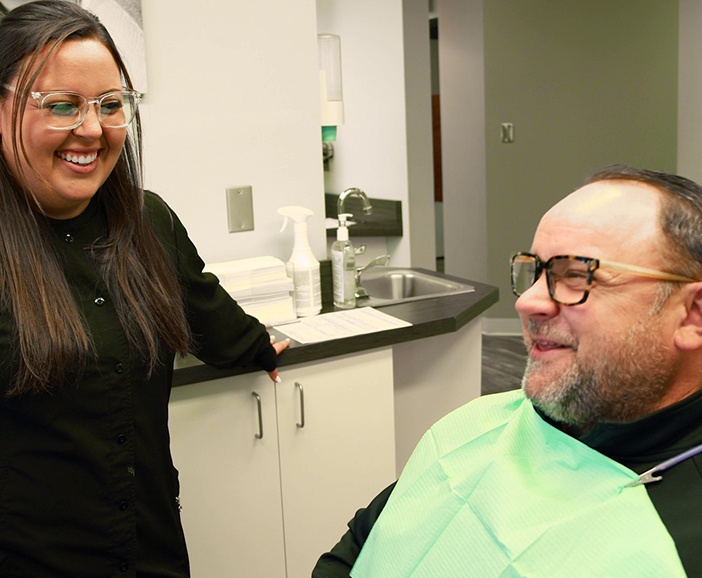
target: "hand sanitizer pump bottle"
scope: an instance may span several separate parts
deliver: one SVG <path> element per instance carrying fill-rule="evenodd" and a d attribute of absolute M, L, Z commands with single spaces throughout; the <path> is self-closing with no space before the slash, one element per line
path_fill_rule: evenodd
<path fill-rule="evenodd" d="M 300 317 L 317 315 L 322 309 L 321 296 L 320 267 L 319 261 L 315 257 L 310 247 L 307 235 L 307 219 L 314 213 L 309 209 L 299 206 L 286 206 L 278 209 L 278 213 L 284 217 L 281 233 L 285 228 L 289 219 L 294 220 L 294 244 L 291 256 L 286 265 L 286 270 L 289 277 L 293 279 L 296 315 Z"/>
<path fill-rule="evenodd" d="M 335 306 L 342 309 L 350 309 L 356 307 L 356 283 L 355 278 L 356 270 L 354 249 L 349 240 L 349 235 L 346 220 L 353 215 L 346 213 L 338 214 L 339 226 L 337 230 L 337 239 L 331 246 L 332 270 L 333 298 Z"/>

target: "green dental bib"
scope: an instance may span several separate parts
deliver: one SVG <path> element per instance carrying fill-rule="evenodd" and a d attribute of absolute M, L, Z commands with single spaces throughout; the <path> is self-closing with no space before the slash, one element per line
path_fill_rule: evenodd
<path fill-rule="evenodd" d="M 685 573 L 672 540 L 642 486 L 625 487 L 639 476 L 543 421 L 520 391 L 482 397 L 444 417 L 425 434 L 408 462 L 388 502 L 374 526 L 350 575 L 354 578 L 510 578 L 514 577 L 565 578 L 685 577 Z"/>

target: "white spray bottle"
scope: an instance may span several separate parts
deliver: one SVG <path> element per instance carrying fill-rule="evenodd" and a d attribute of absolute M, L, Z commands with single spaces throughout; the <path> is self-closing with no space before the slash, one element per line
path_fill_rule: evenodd
<path fill-rule="evenodd" d="M 313 215 L 312 210 L 299 206 L 286 206 L 278 209 L 279 214 L 285 218 L 280 232 L 286 228 L 288 219 L 292 219 L 294 223 L 294 244 L 291 256 L 286 265 L 287 275 L 293 279 L 296 313 L 298 317 L 312 316 L 318 314 L 322 308 L 321 297 L 320 266 L 311 249 L 307 236 L 307 218 Z"/>

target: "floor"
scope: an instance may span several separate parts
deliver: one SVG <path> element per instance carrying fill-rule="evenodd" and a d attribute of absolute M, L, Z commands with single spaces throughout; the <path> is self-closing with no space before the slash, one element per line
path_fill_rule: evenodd
<path fill-rule="evenodd" d="M 482 334 L 482 394 L 501 392 L 519 388 L 526 361 L 526 354 L 524 344 L 521 336 L 499 336 Z"/>

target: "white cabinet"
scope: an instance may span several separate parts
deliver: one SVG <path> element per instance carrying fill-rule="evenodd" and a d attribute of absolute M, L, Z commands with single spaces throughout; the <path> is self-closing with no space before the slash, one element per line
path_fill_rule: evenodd
<path fill-rule="evenodd" d="M 424 433 L 437 421 L 455 409 L 480 396 L 481 392 L 481 353 L 482 347 L 481 318 L 475 318 L 458 331 L 393 345 L 394 365 L 395 423 L 396 445 L 396 469 L 399 475 L 407 460 Z"/>
<path fill-rule="evenodd" d="M 346 523 L 357 510 L 395 479 L 395 457 L 392 349 L 386 348 L 280 369 L 283 382 L 275 386 L 264 372 L 227 378 L 174 388 L 170 405 L 171 444 L 175 465 L 180 470 L 182 515 L 190 556 L 193 576 L 212 578 L 308 578 L 319 555 L 330 548 L 346 530 Z M 263 437 L 259 432 L 259 397 Z"/>
<path fill-rule="evenodd" d="M 228 378 L 175 388 L 172 393 L 170 407 L 171 446 L 175 465 L 180 470 L 182 518 L 190 553 L 192 574 L 196 577 L 253 576 L 284 576 L 285 565 L 283 531 L 280 521 L 282 514 L 274 386 L 265 375 L 247 379 Z M 261 395 L 264 437 L 260 440 L 253 437 L 258 430 L 256 401 L 251 392 Z M 265 538 L 269 546 L 264 557 L 259 543 Z"/>

